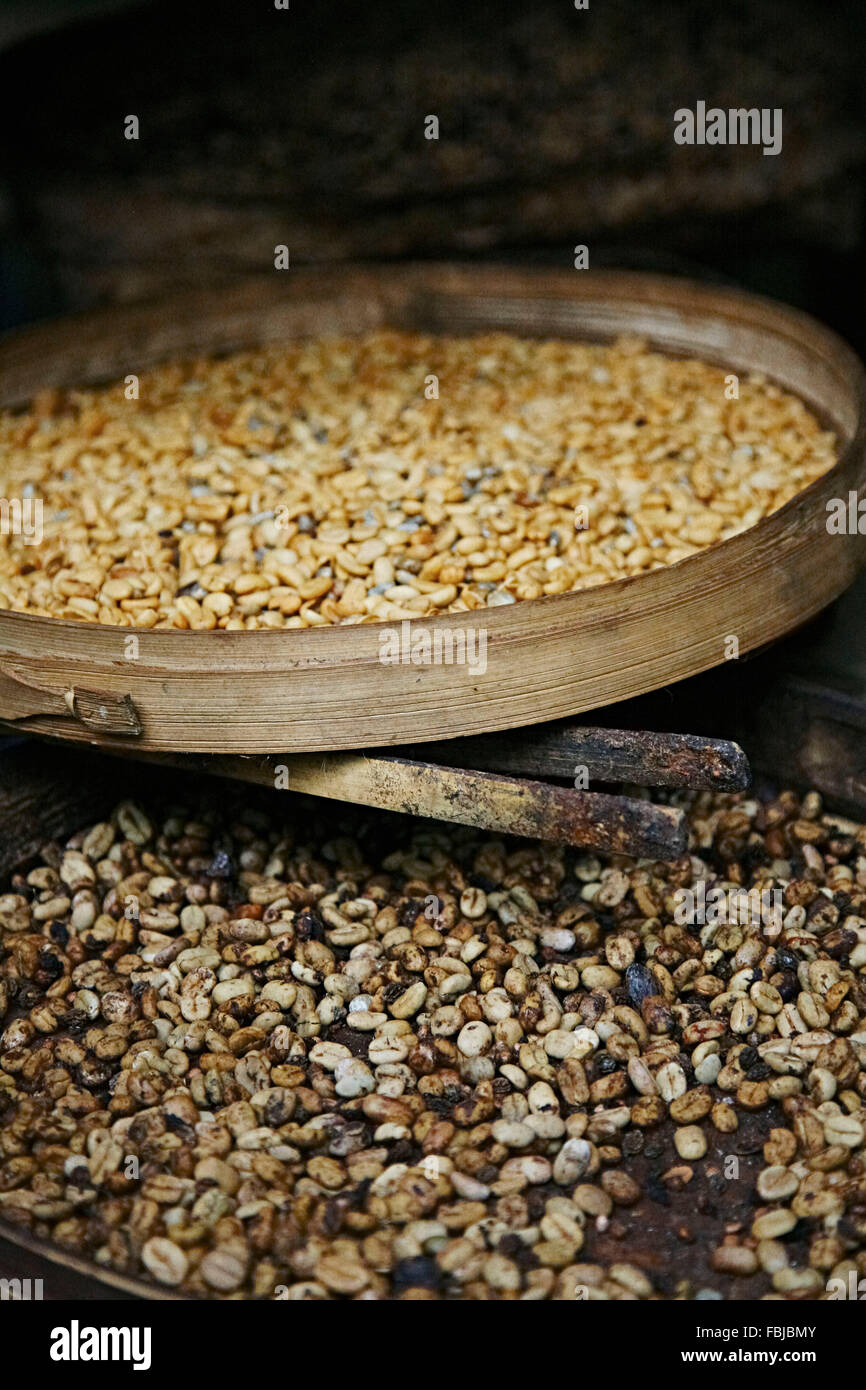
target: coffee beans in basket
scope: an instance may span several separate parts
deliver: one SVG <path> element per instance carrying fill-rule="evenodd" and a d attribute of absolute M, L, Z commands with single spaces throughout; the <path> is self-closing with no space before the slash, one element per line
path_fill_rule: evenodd
<path fill-rule="evenodd" d="M 452 339 L 382 331 L 355 338 L 327 338 L 209 360 L 170 364 L 104 389 L 42 393 L 25 413 L 0 412 L 2 487 L 11 518 L 38 503 L 39 529 L 4 524 L 0 538 L 0 607 L 33 614 L 145 628 L 208 629 L 292 628 L 421 618 L 560 594 L 652 571 L 733 536 L 773 511 L 834 465 L 834 441 L 801 402 L 759 375 L 738 377 L 701 361 L 670 359 L 629 338 L 607 346 L 491 335 Z"/>

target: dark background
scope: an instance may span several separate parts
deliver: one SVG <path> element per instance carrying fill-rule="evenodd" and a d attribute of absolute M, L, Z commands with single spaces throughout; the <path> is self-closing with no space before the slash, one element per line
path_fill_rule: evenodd
<path fill-rule="evenodd" d="M 174 287 L 269 271 L 275 243 L 289 244 L 293 262 L 440 256 L 523 259 L 570 265 L 574 243 L 588 244 L 592 265 L 645 266 L 734 281 L 811 309 L 866 352 L 861 265 L 864 248 L 864 12 L 861 4 L 768 0 L 590 0 L 589 11 L 575 11 L 572 0 L 378 0 L 292 0 L 288 13 L 261 0 L 4 0 L 0 12 L 0 181 L 3 231 L 1 325 L 96 302 L 140 298 Z M 780 156 L 764 156 L 755 147 L 681 147 L 673 142 L 673 111 L 700 99 L 709 105 L 783 107 L 785 140 Z M 122 138 L 127 113 L 140 117 L 140 140 Z M 439 141 L 422 136 L 428 112 L 440 118 Z"/>

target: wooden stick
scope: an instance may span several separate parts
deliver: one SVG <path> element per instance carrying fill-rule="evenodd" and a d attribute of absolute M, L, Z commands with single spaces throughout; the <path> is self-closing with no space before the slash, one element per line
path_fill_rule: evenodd
<path fill-rule="evenodd" d="M 731 741 L 690 735 L 587 727 L 567 724 L 446 741 L 435 745 L 436 758 L 453 765 L 473 767 L 528 776 L 552 776 L 574 778 L 578 767 L 585 768 L 590 781 L 623 782 L 649 787 L 659 786 L 724 791 L 744 790 L 750 783 L 750 768 L 743 750 Z M 400 752 L 410 757 L 420 751 L 409 748 Z"/>
<path fill-rule="evenodd" d="M 272 787 L 286 784 L 288 790 L 409 814 L 461 823 L 495 831 L 655 859 L 675 859 L 686 850 L 687 835 L 683 813 L 677 809 L 625 797 L 579 791 L 483 771 L 446 767 L 394 757 L 372 757 L 350 754 L 227 757 L 187 757 L 171 755 L 147 755 L 147 760 L 166 762 Z"/>

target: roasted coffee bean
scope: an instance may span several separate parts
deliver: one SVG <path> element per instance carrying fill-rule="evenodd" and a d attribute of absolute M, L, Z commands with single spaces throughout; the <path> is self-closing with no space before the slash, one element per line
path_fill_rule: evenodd
<path fill-rule="evenodd" d="M 658 994 L 658 981 L 651 971 L 638 962 L 634 962 L 626 968 L 625 977 L 626 987 L 633 1006 L 639 1009 L 645 999 Z"/>

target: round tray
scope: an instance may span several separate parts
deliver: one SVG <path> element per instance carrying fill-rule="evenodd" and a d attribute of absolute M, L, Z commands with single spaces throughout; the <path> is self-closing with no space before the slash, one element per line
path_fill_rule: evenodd
<path fill-rule="evenodd" d="M 842 449 L 836 466 L 772 515 L 742 534 L 664 569 L 587 590 L 473 612 L 419 620 L 425 628 L 486 628 L 488 661 L 483 677 L 460 665 L 381 664 L 378 624 L 251 632 L 139 631 L 139 659 L 123 659 L 129 629 L 0 611 L 0 720 L 22 721 L 35 732 L 141 750 L 248 753 L 332 750 L 433 740 L 547 721 L 614 703 L 704 671 L 725 659 L 725 637 L 737 635 L 740 655 L 774 640 L 817 613 L 851 583 L 864 557 L 864 536 L 828 534 L 826 502 L 862 490 L 866 481 L 866 380 L 858 359 L 836 336 L 803 314 L 751 295 L 648 275 L 421 265 L 303 272 L 245 283 L 228 293 L 193 294 L 155 305 L 113 309 L 15 333 L 0 344 L 0 406 L 26 402 L 39 387 L 90 384 L 122 376 L 174 356 L 216 353 L 325 332 L 361 333 L 380 326 L 461 334 L 493 329 L 531 336 L 603 340 L 633 332 L 672 355 L 694 355 L 737 371 L 759 370 L 804 399 L 836 433 Z"/>

